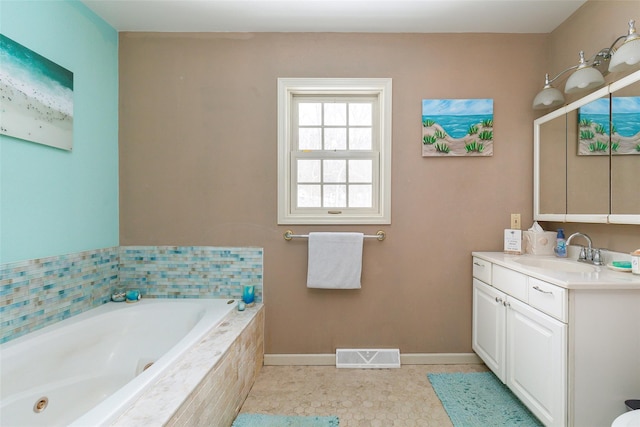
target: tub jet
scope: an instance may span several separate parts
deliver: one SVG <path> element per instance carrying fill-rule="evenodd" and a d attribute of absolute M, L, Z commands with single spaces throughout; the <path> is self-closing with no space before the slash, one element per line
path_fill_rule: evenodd
<path fill-rule="evenodd" d="M 45 410 L 48 405 L 48 398 L 46 397 L 41 397 L 36 401 L 34 405 L 33 410 L 35 413 L 39 413 Z"/>

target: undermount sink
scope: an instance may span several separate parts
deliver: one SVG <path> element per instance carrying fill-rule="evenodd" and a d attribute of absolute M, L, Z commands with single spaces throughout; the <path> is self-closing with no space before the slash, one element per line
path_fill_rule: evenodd
<path fill-rule="evenodd" d="M 592 265 L 578 263 L 574 261 L 543 258 L 532 258 L 528 257 L 526 258 L 519 258 L 514 260 L 514 262 L 531 267 L 556 271 L 582 273 L 589 273 L 598 271 L 597 267 Z"/>

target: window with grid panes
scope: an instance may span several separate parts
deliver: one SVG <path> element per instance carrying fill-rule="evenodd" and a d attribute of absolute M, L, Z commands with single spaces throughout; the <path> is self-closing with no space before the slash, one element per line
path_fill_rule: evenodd
<path fill-rule="evenodd" d="M 391 79 L 279 79 L 279 127 L 278 131 L 279 161 L 278 221 L 282 224 L 298 223 L 303 224 L 343 223 L 390 224 Z"/>

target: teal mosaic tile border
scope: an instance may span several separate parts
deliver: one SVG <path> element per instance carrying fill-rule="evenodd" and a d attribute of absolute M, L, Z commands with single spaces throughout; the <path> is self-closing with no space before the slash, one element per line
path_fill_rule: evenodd
<path fill-rule="evenodd" d="M 254 285 L 256 301 L 262 302 L 263 262 L 263 250 L 259 248 L 184 246 L 120 246 L 120 287 L 127 289 L 139 289 L 143 297 L 160 298 L 227 298 L 240 299 L 244 285 Z"/>
<path fill-rule="evenodd" d="M 143 298 L 227 298 L 240 299 L 244 285 L 254 285 L 256 302 L 262 302 L 263 252 L 261 248 L 194 247 L 162 246 L 133 246 L 108 248 L 4 264 L 0 265 L 0 344 L 108 302 L 114 289 L 140 289 Z"/>
<path fill-rule="evenodd" d="M 22 261 L 0 265 L 0 343 L 5 342 L 103 304 L 109 300 L 111 290 L 118 280 L 118 247 L 109 248 L 72 254 Z"/>

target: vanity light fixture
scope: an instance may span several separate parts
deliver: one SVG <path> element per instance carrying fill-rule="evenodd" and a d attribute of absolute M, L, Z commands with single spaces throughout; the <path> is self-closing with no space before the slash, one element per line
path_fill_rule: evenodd
<path fill-rule="evenodd" d="M 625 40 L 621 46 L 612 54 L 609 65 L 608 72 L 614 72 L 623 71 L 632 67 L 640 62 L 640 37 L 636 32 L 634 20 L 630 20 L 628 34 L 620 37 L 612 44 L 611 50 L 613 50 L 613 46 L 619 41 L 624 38 Z"/>
<path fill-rule="evenodd" d="M 579 52 L 580 58 L 579 63 L 568 68 L 562 71 L 552 79 L 549 78 L 549 74 L 545 74 L 545 85 L 542 91 L 538 93 L 534 99 L 533 104 L 533 109 L 542 109 L 551 108 L 564 104 L 564 99 L 563 94 L 557 89 L 552 86 L 552 83 L 569 71 L 576 70 L 567 80 L 564 92 L 570 94 L 594 88 L 604 84 L 604 80 L 602 68 L 609 58 L 609 49 L 603 49 L 585 61 L 583 50 Z"/>
<path fill-rule="evenodd" d="M 634 20 L 630 20 L 628 33 L 617 38 L 609 48 L 603 48 L 589 59 L 585 59 L 583 50 L 581 51 L 579 63 L 562 71 L 552 79 L 546 73 L 544 89 L 535 96 L 533 103 L 533 109 L 545 109 L 555 107 L 564 104 L 564 98 L 561 92 L 553 87 L 552 83 L 569 71 L 575 71 L 567 80 L 564 92 L 568 94 L 572 94 L 595 88 L 604 84 L 604 76 L 610 72 L 617 72 L 626 70 L 640 63 L 640 35 L 636 32 Z M 614 46 L 624 38 L 623 44 L 616 50 Z"/>
<path fill-rule="evenodd" d="M 588 64 L 585 60 L 583 51 L 580 51 L 580 60 L 576 70 L 567 80 L 565 88 L 565 93 L 570 94 L 597 87 L 604 84 L 604 78 L 602 74 L 599 70 Z"/>
<path fill-rule="evenodd" d="M 564 98 L 562 94 L 558 89 L 554 88 L 551 84 L 553 80 L 557 79 L 560 75 L 556 76 L 554 79 L 550 79 L 548 72 L 545 76 L 545 85 L 542 91 L 539 92 L 534 99 L 533 104 L 533 109 L 539 109 L 552 108 L 560 105 L 564 103 Z"/>

